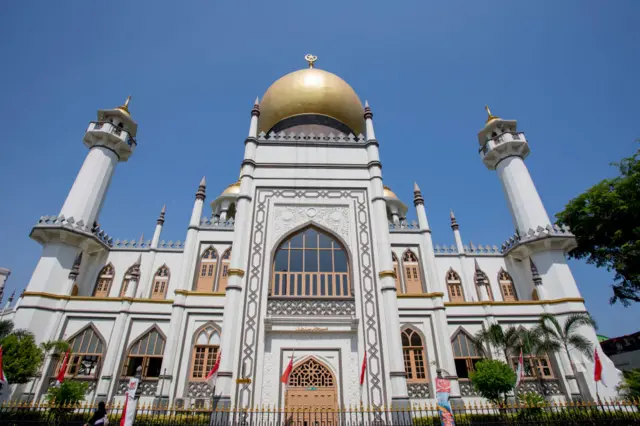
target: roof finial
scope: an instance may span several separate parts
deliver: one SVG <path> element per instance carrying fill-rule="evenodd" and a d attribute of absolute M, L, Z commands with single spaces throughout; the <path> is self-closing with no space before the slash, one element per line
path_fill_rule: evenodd
<path fill-rule="evenodd" d="M 126 99 L 124 104 L 120 106 L 119 106 L 115 108 L 124 112 L 129 115 L 130 115 L 130 110 L 129 112 L 128 106 L 130 102 L 131 98 L 130 94 Z"/>
<path fill-rule="evenodd" d="M 307 54 L 305 55 L 305 59 L 308 63 L 309 64 L 309 68 L 314 68 L 314 64 L 317 60 L 317 56 L 311 55 L 313 54 Z"/>
<path fill-rule="evenodd" d="M 451 208 L 450 210 L 450 214 L 451 226 L 454 231 L 458 229 L 459 227 L 459 226 L 455 217 L 454 213 Z"/>
<path fill-rule="evenodd" d="M 259 116 L 260 114 L 259 101 L 259 97 L 256 97 L 251 113 L 252 116 Z"/>
<path fill-rule="evenodd" d="M 163 225 L 165 220 L 166 208 L 166 203 L 162 208 L 160 214 L 159 219 L 158 217 L 157 224 L 159 225 Z"/>
<path fill-rule="evenodd" d="M 415 181 L 414 184 L 414 206 L 423 205 L 424 205 L 424 200 L 419 187 Z"/>
<path fill-rule="evenodd" d="M 485 108 L 487 112 L 488 116 L 486 123 L 488 123 L 493 120 L 498 119 L 500 118 L 497 116 L 492 115 L 491 111 L 488 106 L 489 105 L 485 105 Z"/>
<path fill-rule="evenodd" d="M 196 193 L 196 199 L 203 200 L 205 199 L 206 193 L 206 180 L 204 176 L 203 177 L 199 185 L 198 189 Z"/>

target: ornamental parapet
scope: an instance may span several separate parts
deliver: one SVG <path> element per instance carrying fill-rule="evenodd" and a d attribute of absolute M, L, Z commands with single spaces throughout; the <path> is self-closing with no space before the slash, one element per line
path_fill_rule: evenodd
<path fill-rule="evenodd" d="M 200 228 L 203 229 L 234 230 L 235 222 L 233 217 L 225 221 L 222 221 L 218 218 L 208 219 L 210 218 L 203 218 L 200 222 Z"/>
<path fill-rule="evenodd" d="M 539 250 L 548 250 L 553 249 L 569 251 L 577 246 L 575 239 L 575 235 L 571 233 L 569 227 L 565 225 L 560 226 L 557 224 L 547 224 L 546 227 L 539 226 L 534 230 L 530 228 L 525 234 L 517 232 L 502 244 L 501 250 L 504 255 L 512 255 L 518 259 L 522 259 Z"/>
<path fill-rule="evenodd" d="M 311 142 L 342 143 L 366 143 L 366 138 L 361 133 L 357 136 L 351 133 L 347 135 L 343 133 L 334 134 L 332 132 L 327 135 L 320 133 L 317 135 L 312 132 L 308 134 L 301 132 L 297 134 L 293 132 L 287 133 L 283 131 L 278 133 L 272 132 L 268 134 L 264 132 L 260 132 L 258 136 L 258 141 L 269 142 Z"/>
<path fill-rule="evenodd" d="M 389 231 L 398 233 L 399 232 L 420 232 L 419 224 L 414 220 L 409 223 L 407 220 L 402 220 L 397 223 L 389 221 L 388 223 Z"/>

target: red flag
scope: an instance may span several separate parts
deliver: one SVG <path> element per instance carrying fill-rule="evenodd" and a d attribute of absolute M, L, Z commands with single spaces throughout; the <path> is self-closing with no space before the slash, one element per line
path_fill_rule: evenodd
<path fill-rule="evenodd" d="M 0 382 L 7 382 L 3 370 L 3 364 L 2 360 L 3 356 L 3 351 L 1 345 L 0 348 Z"/>
<path fill-rule="evenodd" d="M 280 381 L 286 385 L 288 382 L 288 380 L 293 368 L 293 352 L 292 354 L 289 363 L 281 377 Z"/>
<path fill-rule="evenodd" d="M 217 379 L 217 374 L 219 369 L 221 357 L 221 352 L 219 352 L 216 361 L 208 374 L 206 378 L 206 380 L 212 388 L 213 386 L 214 388 L 216 377 Z"/>
<path fill-rule="evenodd" d="M 66 353 L 62 363 L 62 365 L 60 369 L 56 378 L 56 385 L 58 386 L 62 384 L 63 383 L 68 364 L 70 354 L 70 350 L 69 349 Z"/>
<path fill-rule="evenodd" d="M 367 365 L 367 355 L 366 350 L 364 354 L 363 361 L 361 370 L 360 381 L 360 386 L 363 386 L 365 378 L 366 369 Z"/>
<path fill-rule="evenodd" d="M 517 367 L 515 388 L 517 389 L 519 385 L 524 378 L 525 377 L 525 373 L 523 359 L 523 353 L 521 349 L 518 361 L 518 365 Z"/>
<path fill-rule="evenodd" d="M 124 405 L 121 419 L 120 424 L 120 426 L 125 426 L 126 424 L 126 417 L 128 401 L 129 399 L 128 392 L 126 392 L 125 395 L 125 401 Z"/>
<path fill-rule="evenodd" d="M 594 357 L 595 361 L 594 374 L 594 378 L 595 382 L 602 381 L 602 364 L 600 360 L 598 351 L 597 350 L 597 345 L 594 349 Z"/>

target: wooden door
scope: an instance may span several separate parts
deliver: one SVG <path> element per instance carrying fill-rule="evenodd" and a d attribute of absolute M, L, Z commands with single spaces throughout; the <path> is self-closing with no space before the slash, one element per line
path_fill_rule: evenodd
<path fill-rule="evenodd" d="M 291 426 L 336 426 L 338 404 L 336 380 L 330 370 L 323 364 L 313 358 L 309 358 L 295 367 L 290 376 L 285 397 L 285 408 L 287 424 Z"/>

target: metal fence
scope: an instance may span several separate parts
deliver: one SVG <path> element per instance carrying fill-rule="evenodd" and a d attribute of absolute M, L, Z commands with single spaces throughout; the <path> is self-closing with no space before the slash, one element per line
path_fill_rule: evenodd
<path fill-rule="evenodd" d="M 441 424 L 438 409 L 435 405 L 413 405 L 406 409 L 354 407 L 337 410 L 305 410 L 287 411 L 266 407 L 247 409 L 186 409 L 173 407 L 163 408 L 152 406 L 142 406 L 137 409 L 134 425 L 149 426 L 207 425 L 212 426 L 246 425 L 269 426 L 415 426 L 437 426 Z M 516 404 L 499 407 L 487 404 L 473 404 L 453 409 L 455 425 L 640 425 L 639 401 L 602 401 L 598 403 L 554 403 L 537 406 L 521 405 Z M 56 406 L 44 404 L 32 404 L 8 403 L 0 407 L 0 425 L 83 425 L 89 420 L 96 408 L 88 405 L 76 406 Z M 121 405 L 107 406 L 110 425 L 119 425 L 123 409 Z"/>

